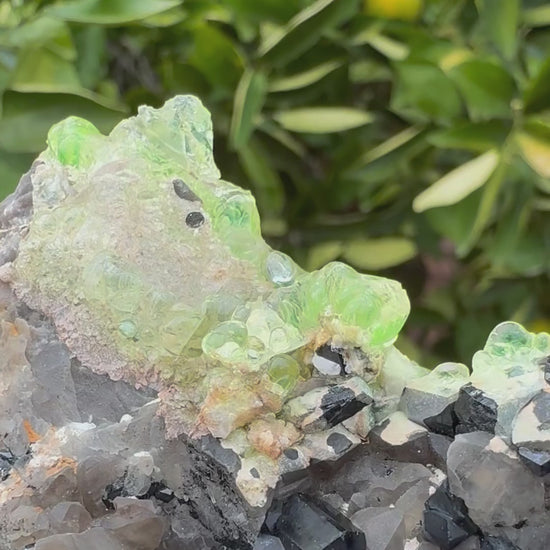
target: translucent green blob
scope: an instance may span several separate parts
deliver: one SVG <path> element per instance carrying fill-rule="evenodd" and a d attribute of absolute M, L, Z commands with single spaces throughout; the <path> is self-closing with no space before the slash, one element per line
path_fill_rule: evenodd
<path fill-rule="evenodd" d="M 245 360 L 247 347 L 248 333 L 246 327 L 243 323 L 236 321 L 228 321 L 218 325 L 203 339 L 202 346 L 203 352 L 226 362 L 237 362 Z"/>
<path fill-rule="evenodd" d="M 132 320 L 125 320 L 120 323 L 118 328 L 120 333 L 126 338 L 132 339 L 136 337 L 137 333 L 137 327 Z"/>
<path fill-rule="evenodd" d="M 272 358 L 269 363 L 267 368 L 267 372 L 271 380 L 278 385 L 287 393 L 291 391 L 295 386 L 300 376 L 300 365 L 294 358 L 288 355 L 279 355 Z"/>
<path fill-rule="evenodd" d="M 86 167 L 94 160 L 96 144 L 102 136 L 98 129 L 90 122 L 84 119 L 77 117 L 69 117 L 60 123 L 52 127 L 48 134 L 47 142 L 51 150 L 62 164 L 81 168 Z"/>

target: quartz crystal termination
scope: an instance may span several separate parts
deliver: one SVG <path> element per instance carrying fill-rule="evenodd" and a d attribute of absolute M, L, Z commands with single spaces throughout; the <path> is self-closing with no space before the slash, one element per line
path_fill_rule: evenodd
<path fill-rule="evenodd" d="M 82 364 L 99 374 L 158 390 L 168 437 L 212 435 L 239 455 L 242 465 L 236 483 L 253 506 L 265 505 L 267 489 L 276 485 L 281 473 L 306 467 L 312 459 L 335 459 L 360 441 L 360 427 L 371 420 L 351 421 L 346 416 L 368 414 L 373 385 L 410 308 L 406 294 L 397 282 L 359 273 L 336 261 L 313 273 L 305 272 L 286 255 L 271 249 L 261 237 L 259 217 L 252 194 L 222 180 L 213 159 L 213 135 L 209 113 L 194 96 L 177 96 L 158 109 L 140 107 L 138 115 L 123 121 L 106 137 L 85 119 L 69 118 L 50 129 L 47 146 L 32 170 L 32 216 L 28 225 L 14 230 L 15 257 L 1 267 L 0 276 L 27 305 L 52 319 L 61 340 Z M 315 352 L 328 346 L 342 357 L 342 368 L 330 374 L 315 369 Z M 315 416 L 337 394 L 347 415 L 335 411 Z M 285 403 L 300 398 L 304 410 L 289 409 Z"/>

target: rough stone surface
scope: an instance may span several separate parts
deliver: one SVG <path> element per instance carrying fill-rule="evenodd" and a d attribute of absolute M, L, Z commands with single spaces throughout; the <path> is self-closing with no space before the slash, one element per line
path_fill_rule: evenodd
<path fill-rule="evenodd" d="M 406 536 L 406 531 L 403 513 L 398 509 L 394 508 L 376 507 L 369 507 L 361 510 L 355 513 L 351 518 L 354 524 L 365 533 L 366 542 L 368 550 L 403 550 Z"/>
<path fill-rule="evenodd" d="M 449 448 L 448 461 L 449 487 L 452 493 L 464 500 L 471 518 L 485 534 L 495 536 L 516 531 L 511 541 L 523 536 L 527 531 L 526 527 L 536 529 L 547 524 L 550 518 L 545 507 L 545 490 L 543 482 L 531 473 L 518 457 L 500 437 L 484 432 L 475 432 L 457 436 Z"/>

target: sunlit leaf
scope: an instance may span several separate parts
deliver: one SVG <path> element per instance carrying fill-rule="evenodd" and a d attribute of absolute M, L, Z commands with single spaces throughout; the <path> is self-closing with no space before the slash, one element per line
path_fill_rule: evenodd
<path fill-rule="evenodd" d="M 339 61 L 328 61 L 306 71 L 293 75 L 272 80 L 269 86 L 269 91 L 274 92 L 288 91 L 306 87 L 317 82 L 343 64 Z"/>
<path fill-rule="evenodd" d="M 392 136 L 377 146 L 371 149 L 364 154 L 359 161 L 358 164 L 365 165 L 378 159 L 388 154 L 405 145 L 415 138 L 421 133 L 422 129 L 421 127 L 416 127 L 412 126 Z"/>
<path fill-rule="evenodd" d="M 415 243 L 411 240 L 400 237 L 386 237 L 384 238 L 353 240 L 346 245 L 343 251 L 342 255 L 344 259 L 360 269 L 371 270 L 380 270 L 395 266 L 405 262 L 411 259 L 416 255 L 417 251 Z"/>
<path fill-rule="evenodd" d="M 342 107 L 311 107 L 284 111 L 280 111 L 273 116 L 285 129 L 296 132 L 307 133 L 326 133 L 343 131 L 365 125 L 373 121 L 373 117 L 370 113 L 357 109 Z"/>
<path fill-rule="evenodd" d="M 410 52 L 410 48 L 405 44 L 389 37 L 383 34 L 379 31 L 378 27 L 374 26 L 366 29 L 354 36 L 352 42 L 355 45 L 360 45 L 367 44 L 380 53 L 389 59 L 397 61 L 401 61 L 407 58 Z"/>
<path fill-rule="evenodd" d="M 379 63 L 373 60 L 364 59 L 351 63 L 349 67 L 349 72 L 350 80 L 354 83 L 366 83 L 384 81 L 391 81 L 392 75 L 390 68 L 385 64 Z"/>
<path fill-rule="evenodd" d="M 419 212 L 437 207 L 450 205 L 458 202 L 483 185 L 491 175 L 497 166 L 500 158 L 498 151 L 491 150 L 460 166 L 444 176 L 416 197 L 413 202 L 413 207 L 414 211 Z"/>
<path fill-rule="evenodd" d="M 531 167 L 536 172 L 540 175 L 546 178 L 550 178 L 550 127 L 541 128 L 541 125 L 535 126 L 527 127 L 516 136 L 516 139 L 522 155 L 525 160 Z"/>
<path fill-rule="evenodd" d="M 534 27 L 538 27 L 550 25 L 550 6 L 545 4 L 537 7 L 535 7 L 522 10 L 522 17 L 523 23 L 529 26 Z"/>
<path fill-rule="evenodd" d="M 312 246 L 309 250 L 307 258 L 307 269 L 312 270 L 318 269 L 330 262 L 337 259 L 341 255 L 343 248 L 343 243 L 339 241 L 329 241 L 321 243 Z"/>

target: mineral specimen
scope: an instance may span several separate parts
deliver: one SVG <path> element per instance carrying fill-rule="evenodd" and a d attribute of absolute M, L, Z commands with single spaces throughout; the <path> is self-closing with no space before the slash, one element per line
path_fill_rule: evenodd
<path fill-rule="evenodd" d="M 208 113 L 196 98 L 181 95 L 159 109 L 144 107 L 105 137 L 85 120 L 70 117 L 50 130 L 47 149 L 0 207 L 0 549 L 91 550 L 332 549 L 350 547 L 390 550 L 441 548 L 546 550 L 550 536 L 548 505 L 550 458 L 550 335 L 529 333 L 514 322 L 498 325 L 473 360 L 471 373 L 467 366 L 446 362 L 430 371 L 409 360 L 392 345 L 410 308 L 405 293 L 397 282 L 361 274 L 336 261 L 310 274 L 264 242 L 254 201 L 249 193 L 221 179 L 212 156 L 212 130 Z"/>
<path fill-rule="evenodd" d="M 169 438 L 183 433 L 195 438 L 208 434 L 223 439 L 263 417 L 279 414 L 288 400 L 317 375 L 320 357 L 327 346 L 343 350 L 339 371 L 326 378 L 329 386 L 350 375 L 368 381 L 376 376 L 408 313 L 408 299 L 398 283 L 377 277 L 358 274 L 346 265 L 333 262 L 317 272 L 305 273 L 288 256 L 272 250 L 261 238 L 259 217 L 251 194 L 221 179 L 212 155 L 212 131 L 209 114 L 195 97 L 183 96 L 171 100 L 161 109 L 141 107 L 138 115 L 119 124 L 107 137 L 87 121 L 72 117 L 53 127 L 48 136 L 48 149 L 40 156 L 30 177 L 32 185 L 32 218 L 20 235 L 16 257 L 2 267 L 2 275 L 27 305 L 46 314 L 53 321 L 62 340 L 82 364 L 100 373 L 159 391 Z M 252 485 L 242 477 L 240 486 L 252 504 L 263 505 L 267 488 L 276 481 L 278 466 L 268 451 L 253 445 L 261 463 L 268 473 Z M 328 428 L 339 422 L 363 405 L 342 405 L 350 413 L 326 412 Z M 326 425 L 318 424 L 305 431 L 322 430 Z M 278 441 L 281 448 L 294 442 Z"/>

